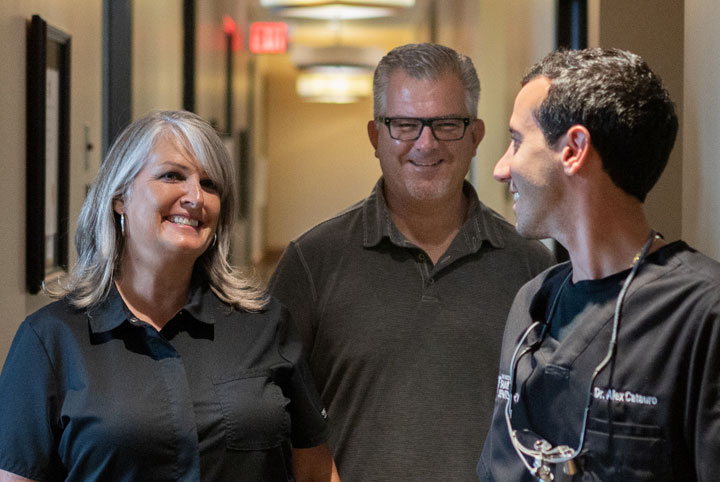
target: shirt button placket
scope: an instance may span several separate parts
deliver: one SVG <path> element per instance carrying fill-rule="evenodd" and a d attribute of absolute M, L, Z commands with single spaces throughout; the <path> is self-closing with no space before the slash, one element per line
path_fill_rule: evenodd
<path fill-rule="evenodd" d="M 176 471 L 172 476 L 173 480 L 184 481 L 199 480 L 200 468 L 197 429 L 189 384 L 183 360 L 173 346 L 164 336 L 149 325 L 145 324 L 148 347 L 157 361 L 159 370 L 158 374 L 163 380 L 166 391 L 167 404 L 164 408 L 168 418 L 168 423 L 173 425 L 176 437 L 174 441 L 176 447 L 175 452 L 177 462 Z M 139 320 L 133 317 L 132 323 L 144 324 Z"/>
<path fill-rule="evenodd" d="M 423 295 L 422 297 L 424 301 L 437 301 L 437 299 L 434 290 L 434 279 L 431 273 L 431 268 L 429 259 L 426 254 L 421 252 L 417 255 L 418 262 L 422 265 L 421 270 L 423 281 Z"/>

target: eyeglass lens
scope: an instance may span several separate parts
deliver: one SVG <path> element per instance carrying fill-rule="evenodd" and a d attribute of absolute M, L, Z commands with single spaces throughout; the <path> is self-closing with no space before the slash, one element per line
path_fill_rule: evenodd
<path fill-rule="evenodd" d="M 437 140 L 458 140 L 463 139 L 467 124 L 465 120 L 461 118 L 415 119 L 417 118 L 391 118 L 387 123 L 391 137 L 397 140 L 415 140 L 419 138 L 424 126 L 429 126 L 434 136 Z"/>

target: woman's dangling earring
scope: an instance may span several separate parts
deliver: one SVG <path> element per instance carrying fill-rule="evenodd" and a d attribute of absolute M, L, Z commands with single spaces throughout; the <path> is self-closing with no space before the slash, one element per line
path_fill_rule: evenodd
<path fill-rule="evenodd" d="M 125 229 L 125 217 L 124 213 L 121 213 L 120 216 L 120 221 L 121 233 L 124 238 L 126 234 Z"/>
<path fill-rule="evenodd" d="M 214 235 L 213 240 L 211 244 L 208 249 L 210 249 L 214 247 L 217 243 L 217 232 L 215 232 Z"/>

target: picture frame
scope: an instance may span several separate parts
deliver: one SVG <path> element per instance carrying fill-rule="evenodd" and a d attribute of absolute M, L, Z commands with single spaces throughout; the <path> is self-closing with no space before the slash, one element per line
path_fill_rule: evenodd
<path fill-rule="evenodd" d="M 26 276 L 27 290 L 32 294 L 39 293 L 46 279 L 62 275 L 68 268 L 69 167 L 70 163 L 70 84 L 71 36 L 50 25 L 38 15 L 32 15 L 27 31 L 26 158 Z"/>
<path fill-rule="evenodd" d="M 248 219 L 250 215 L 250 164 L 251 160 L 250 143 L 250 134 L 249 129 L 243 129 L 237 132 L 238 142 L 238 146 L 237 150 L 238 154 L 237 174 L 238 178 L 238 200 L 239 208 L 238 212 L 241 219 Z"/>

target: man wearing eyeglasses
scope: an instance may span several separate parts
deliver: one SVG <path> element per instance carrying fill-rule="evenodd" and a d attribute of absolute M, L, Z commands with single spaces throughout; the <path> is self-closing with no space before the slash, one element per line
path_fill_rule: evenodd
<path fill-rule="evenodd" d="M 510 122 L 510 146 L 495 167 L 495 179 L 507 183 L 514 198 L 518 232 L 529 238 L 553 237 L 568 250 L 570 261 L 547 270 L 521 289 L 510 312 L 504 338 L 492 425 L 477 468 L 481 481 L 561 480 L 717 480 L 720 469 L 720 264 L 679 241 L 668 243 L 651 227 L 643 211 L 644 200 L 664 169 L 676 137 L 678 122 L 670 97 L 657 76 L 639 56 L 616 48 L 553 52 L 529 71 L 516 98 Z"/>
<path fill-rule="evenodd" d="M 474 188 L 464 179 L 485 129 L 476 115 L 480 85 L 471 60 L 446 47 L 429 44 L 399 46 L 384 57 L 376 69 L 374 81 L 374 119 L 368 123 L 368 135 L 384 173 L 369 197 L 299 237 L 289 245 L 271 281 L 271 292 L 288 306 L 303 340 L 313 374 L 329 413 L 331 444 L 343 481 L 402 481 L 475 480 L 475 466 L 489 422 L 503 326 L 512 300 L 519 287 L 550 264 L 553 256 L 539 243 L 523 240 L 510 224 L 479 202 Z"/>

